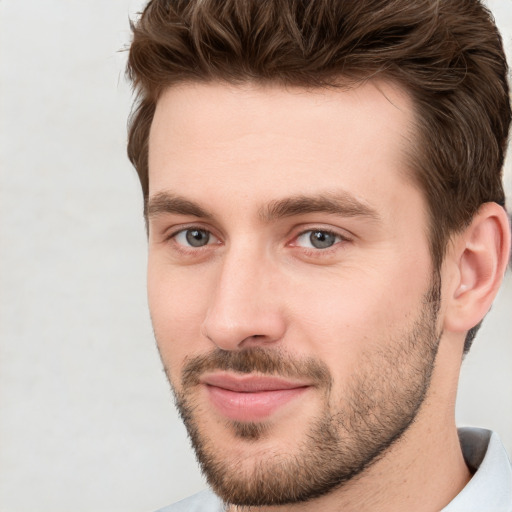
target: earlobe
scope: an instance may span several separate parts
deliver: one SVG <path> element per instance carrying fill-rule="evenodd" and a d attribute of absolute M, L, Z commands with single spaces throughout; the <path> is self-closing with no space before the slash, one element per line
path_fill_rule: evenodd
<path fill-rule="evenodd" d="M 457 277 L 448 293 L 446 298 L 447 304 L 444 326 L 445 330 L 455 332 L 462 332 L 467 331 L 479 323 L 489 310 L 500 286 L 510 257 L 510 224 L 505 210 L 496 203 L 485 203 L 479 210 L 468 227 L 461 234 L 457 235 L 457 242 L 454 247 L 454 252 L 452 256 L 456 263 L 457 269 Z"/>

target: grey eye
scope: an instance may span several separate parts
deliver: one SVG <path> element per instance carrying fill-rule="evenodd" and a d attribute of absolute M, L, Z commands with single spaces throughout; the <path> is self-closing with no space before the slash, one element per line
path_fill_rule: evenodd
<path fill-rule="evenodd" d="M 201 247 L 207 245 L 210 239 L 210 234 L 208 231 L 197 229 L 190 229 L 184 231 L 185 237 L 187 244 L 193 247 Z"/>
<path fill-rule="evenodd" d="M 334 245 L 338 240 L 339 236 L 329 232 L 323 231 L 311 231 L 309 235 L 309 240 L 312 246 L 318 249 L 323 249 L 328 248 Z"/>

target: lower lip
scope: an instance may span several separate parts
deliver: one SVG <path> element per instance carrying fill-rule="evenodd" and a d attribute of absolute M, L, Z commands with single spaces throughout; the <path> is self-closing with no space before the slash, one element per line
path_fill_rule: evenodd
<path fill-rule="evenodd" d="M 214 386 L 206 385 L 207 389 L 212 402 L 222 415 L 234 421 L 247 422 L 259 421 L 263 420 L 301 395 L 306 391 L 307 387 L 251 392 L 238 392 Z"/>

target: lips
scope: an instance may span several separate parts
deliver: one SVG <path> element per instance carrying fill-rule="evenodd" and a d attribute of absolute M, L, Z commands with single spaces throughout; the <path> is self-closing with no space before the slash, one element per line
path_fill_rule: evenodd
<path fill-rule="evenodd" d="M 201 380 L 207 391 L 210 401 L 220 414 L 234 421 L 249 422 L 262 421 L 286 406 L 300 396 L 311 386 L 307 383 L 298 382 L 270 376 L 238 375 L 223 373 L 205 375 Z"/>

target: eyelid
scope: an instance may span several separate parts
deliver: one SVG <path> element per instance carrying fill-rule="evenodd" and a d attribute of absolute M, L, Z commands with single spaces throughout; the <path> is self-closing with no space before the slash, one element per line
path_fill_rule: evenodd
<path fill-rule="evenodd" d="M 353 241 L 356 236 L 344 229 L 335 227 L 318 224 L 305 225 L 297 226 L 291 231 L 289 241 L 286 245 L 295 248 L 316 253 L 325 253 L 337 249 L 340 244 Z M 223 243 L 222 238 L 217 232 L 217 230 L 200 223 L 185 223 L 169 227 L 162 232 L 162 242 L 168 243 L 174 239 L 176 245 L 183 250 L 197 252 L 202 249 L 206 249 L 211 246 Z M 325 248 L 317 248 L 313 246 L 309 247 L 297 244 L 297 241 L 300 237 L 313 232 L 321 232 L 330 234 L 339 239 L 333 245 Z M 196 247 L 181 243 L 175 240 L 181 232 L 197 230 L 206 232 L 210 235 L 210 239 L 206 245 L 202 246 Z"/>
<path fill-rule="evenodd" d="M 219 244 L 221 241 L 220 237 L 210 227 L 194 223 L 189 224 L 183 224 L 171 227 L 164 231 L 164 242 L 174 241 L 180 248 L 187 250 L 198 251 L 212 245 Z M 187 231 L 192 231 L 194 230 L 202 231 L 209 234 L 210 238 L 207 244 L 199 247 L 195 247 L 178 242 L 176 238 L 178 235 Z"/>
<path fill-rule="evenodd" d="M 345 241 L 352 241 L 356 236 L 345 229 L 338 228 L 331 226 L 327 226 L 319 224 L 310 224 L 312 225 L 302 226 L 293 230 L 292 239 L 295 240 L 301 236 L 308 233 L 317 232 L 321 232 L 330 234 L 340 238 Z"/>
<path fill-rule="evenodd" d="M 298 235 L 295 239 L 297 241 L 303 238 L 308 238 L 306 237 L 309 233 L 309 239 L 313 233 L 321 233 L 332 236 L 334 240 L 332 245 L 324 248 L 322 249 L 324 250 L 334 246 L 335 245 L 343 240 L 343 237 L 337 233 L 331 232 L 324 230 L 318 230 L 312 229 L 314 230 L 308 230 Z M 313 246 L 312 248 L 321 250 L 320 249 L 322 248 L 315 247 Z"/>
<path fill-rule="evenodd" d="M 199 230 L 204 231 L 209 233 L 217 238 L 219 238 L 211 227 L 197 222 L 189 222 L 191 223 L 184 222 L 184 223 L 172 225 L 163 230 L 162 234 L 166 239 L 170 239 L 174 237 L 179 233 L 184 231 L 193 230 Z"/>
<path fill-rule="evenodd" d="M 348 247 L 354 240 L 355 236 L 343 229 L 337 227 L 314 224 L 310 224 L 306 226 L 303 225 L 296 229 L 295 234 L 287 245 L 300 257 L 304 257 L 319 263 L 329 261 L 341 251 L 348 249 Z M 315 232 L 319 232 L 328 233 L 337 238 L 333 244 L 326 247 L 316 247 L 311 243 L 304 244 L 299 242 L 300 237 Z"/>

